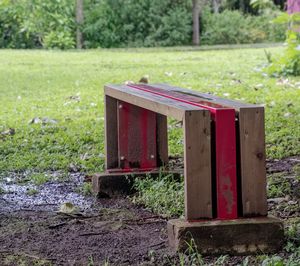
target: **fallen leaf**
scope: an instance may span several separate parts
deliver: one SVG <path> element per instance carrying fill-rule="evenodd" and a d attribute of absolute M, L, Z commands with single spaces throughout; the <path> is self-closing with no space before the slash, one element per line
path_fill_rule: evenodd
<path fill-rule="evenodd" d="M 70 214 L 74 214 L 78 212 L 78 208 L 71 203 L 69 202 L 65 202 L 67 203 L 63 203 L 60 207 L 58 213 Z"/>

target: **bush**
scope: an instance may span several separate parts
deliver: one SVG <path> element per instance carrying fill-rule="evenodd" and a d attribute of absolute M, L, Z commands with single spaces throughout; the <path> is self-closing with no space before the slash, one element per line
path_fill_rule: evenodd
<path fill-rule="evenodd" d="M 35 47 L 38 43 L 37 39 L 22 26 L 26 13 L 26 9 L 20 0 L 13 3 L 9 1 L 0 1 L 0 48 L 18 48 L 16 49 L 25 48 L 31 48 Z"/>
<path fill-rule="evenodd" d="M 191 13 L 191 5 L 189 0 L 167 0 L 163 1 L 155 0 L 107 0 L 99 1 L 91 5 L 87 2 L 85 9 L 86 18 L 84 30 L 86 43 L 86 46 L 94 48 L 99 47 L 106 47 L 147 46 L 167 46 L 187 44 L 190 43 L 192 26 Z"/>
<path fill-rule="evenodd" d="M 300 34 L 299 30 L 300 24 L 300 13 L 296 13 L 291 15 L 283 14 L 274 21 L 279 24 L 289 26 L 287 33 L 287 38 L 286 42 L 287 46 L 284 54 L 276 58 L 269 57 L 270 64 L 267 70 L 270 74 L 275 75 L 293 75 L 297 76 L 300 75 Z"/>
<path fill-rule="evenodd" d="M 231 44 L 254 43 L 264 42 L 267 41 L 272 42 L 283 41 L 285 37 L 285 27 L 278 27 L 270 22 L 274 18 L 275 14 L 267 14 L 259 16 L 247 16 L 238 11 L 225 10 L 224 12 L 217 14 L 211 14 L 210 11 L 206 10 L 203 15 L 202 24 L 203 31 L 202 32 L 202 43 L 207 44 Z"/>
<path fill-rule="evenodd" d="M 73 48 L 75 43 L 75 32 L 74 9 L 74 0 L 34 0 L 30 1 L 22 0 L 6 0 L 4 1 L 0 1 L 0 47 L 7 48 L 35 48 L 39 47 L 52 48 Z"/>
<path fill-rule="evenodd" d="M 75 42 L 74 38 L 71 34 L 70 32 L 58 31 L 51 31 L 44 37 L 43 42 L 43 46 L 46 48 L 52 48 L 67 49 L 72 48 L 75 46 Z"/>

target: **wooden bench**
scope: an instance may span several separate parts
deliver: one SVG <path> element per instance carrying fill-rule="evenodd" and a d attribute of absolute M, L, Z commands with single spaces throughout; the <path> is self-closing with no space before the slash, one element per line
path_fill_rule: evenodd
<path fill-rule="evenodd" d="M 213 95 L 163 84 L 130 84 L 126 85 L 105 85 L 105 135 L 106 175 L 118 176 L 135 173 L 154 173 L 160 167 L 168 164 L 168 146 L 167 117 L 171 117 L 183 122 L 184 150 L 185 220 L 170 220 L 168 226 L 170 244 L 177 249 L 184 249 L 189 238 L 183 234 L 193 231 L 193 236 L 196 240 L 199 249 L 204 253 L 215 253 L 230 252 L 243 254 L 259 251 L 265 252 L 277 250 L 281 246 L 283 229 L 280 221 L 267 217 L 264 114 L 264 107 L 221 98 Z M 259 240 L 251 234 L 273 232 L 277 232 L 277 236 L 272 241 L 266 236 L 264 240 Z M 215 241 L 209 241 L 200 232 L 204 225 L 207 233 L 210 227 L 215 237 Z M 236 232 L 232 239 L 241 244 L 233 245 L 228 245 L 228 231 Z M 237 228 L 243 228 L 244 239 L 241 243 L 235 239 L 239 232 Z M 100 191 L 99 175 L 93 180 L 95 191 Z M 216 227 L 207 221 L 224 221 L 223 226 Z M 260 220 L 244 220 L 250 217 L 260 217 Z M 228 223 L 228 220 L 235 220 L 234 224 Z M 217 242 L 224 243 L 218 246 Z"/>

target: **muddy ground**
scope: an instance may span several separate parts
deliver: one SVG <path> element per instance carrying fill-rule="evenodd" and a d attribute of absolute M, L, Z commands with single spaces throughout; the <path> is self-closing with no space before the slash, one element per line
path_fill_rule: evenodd
<path fill-rule="evenodd" d="M 49 172 L 52 181 L 39 186 L 34 185 L 29 182 L 19 182 L 27 178 L 28 173 L 9 173 L 1 177 L 0 186 L 1 190 L 0 197 L 0 265 L 106 265 L 147 265 L 173 265 L 178 263 L 177 255 L 168 248 L 165 219 L 152 213 L 141 206 L 133 205 L 128 198 L 106 199 L 96 199 L 91 196 L 83 196 L 78 190 L 85 180 L 85 175 L 78 173 L 69 173 L 64 181 L 54 181 L 60 176 L 60 172 Z M 269 198 L 269 211 L 274 215 L 283 219 L 299 217 L 300 182 L 294 171 L 296 165 L 300 166 L 300 157 L 295 157 L 282 160 L 268 161 L 267 166 L 268 174 L 282 174 L 283 178 L 289 182 L 292 188 L 288 194 L 281 197 Z M 58 212 L 65 202 L 71 202 L 76 208 L 69 211 Z M 244 259 L 242 257 L 233 257 L 229 260 L 234 264 Z M 212 258 L 206 257 L 206 262 L 212 262 Z M 39 193 L 28 193 L 37 189 Z"/>

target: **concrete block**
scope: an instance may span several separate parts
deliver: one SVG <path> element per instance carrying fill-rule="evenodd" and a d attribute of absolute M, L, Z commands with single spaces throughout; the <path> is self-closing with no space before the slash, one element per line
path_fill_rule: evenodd
<path fill-rule="evenodd" d="M 194 239 L 195 246 L 201 254 L 208 255 L 218 255 L 222 254 L 243 255 L 273 253 L 279 251 L 283 244 L 284 236 L 283 223 L 278 219 L 271 217 L 260 217 L 258 218 L 245 218 L 233 220 L 221 220 L 201 221 L 189 222 L 182 219 L 177 219 L 168 221 L 168 231 L 169 243 L 172 248 L 177 251 L 185 251 L 192 238 Z"/>
<path fill-rule="evenodd" d="M 134 178 L 144 178 L 148 176 L 153 177 L 151 178 L 156 178 L 161 175 L 165 175 L 172 174 L 175 179 L 179 179 L 182 174 L 180 171 L 164 171 L 154 170 L 156 171 L 134 172 L 126 172 L 128 173 L 121 172 L 117 172 L 111 173 L 107 172 L 99 174 L 94 174 L 92 177 L 92 185 L 93 191 L 95 195 L 101 198 L 110 197 L 114 197 L 122 195 L 127 195 L 135 192 L 133 188 Z"/>

